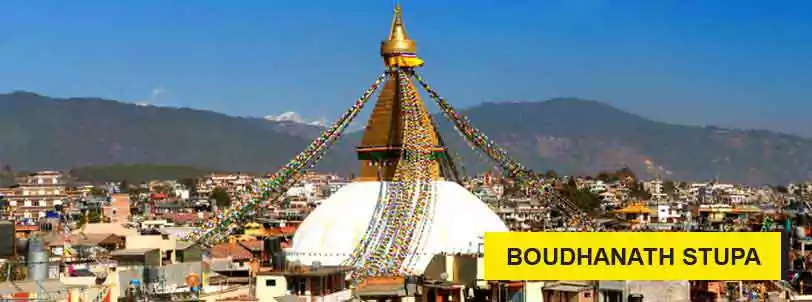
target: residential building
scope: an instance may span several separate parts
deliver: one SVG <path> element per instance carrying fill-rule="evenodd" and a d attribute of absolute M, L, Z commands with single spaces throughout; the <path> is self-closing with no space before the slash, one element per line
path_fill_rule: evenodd
<path fill-rule="evenodd" d="M 67 202 L 67 197 L 65 181 L 62 173 L 57 171 L 41 171 L 24 177 L 17 182 L 19 183 L 12 188 L 12 194 L 5 196 L 8 215 L 18 219 L 38 219 L 46 216 L 47 211 L 54 210 L 54 206 L 61 205 Z"/>

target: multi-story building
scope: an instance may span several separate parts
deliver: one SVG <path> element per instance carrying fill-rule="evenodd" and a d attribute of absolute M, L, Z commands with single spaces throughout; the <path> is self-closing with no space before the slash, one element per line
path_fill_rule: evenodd
<path fill-rule="evenodd" d="M 216 188 L 222 188 L 226 190 L 231 198 L 235 198 L 240 194 L 248 191 L 253 181 L 253 177 L 251 175 L 243 174 L 229 174 L 213 173 L 197 183 L 196 191 L 199 196 L 208 196 Z"/>
<path fill-rule="evenodd" d="M 57 171 L 41 171 L 24 177 L 19 180 L 17 185 L 11 188 L 13 193 L 5 197 L 6 201 L 8 215 L 17 219 L 24 218 L 34 219 L 46 216 L 46 212 L 54 209 L 55 205 L 63 205 L 67 200 L 66 186 L 64 177 L 62 173 Z"/>

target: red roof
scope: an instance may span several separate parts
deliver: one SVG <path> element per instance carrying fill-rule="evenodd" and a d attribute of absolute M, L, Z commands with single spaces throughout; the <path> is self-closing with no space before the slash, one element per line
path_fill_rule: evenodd
<path fill-rule="evenodd" d="M 241 245 L 246 248 L 252 251 L 258 251 L 262 250 L 263 246 L 263 241 L 259 240 L 252 240 L 250 241 L 246 241 L 240 242 Z"/>
<path fill-rule="evenodd" d="M 198 215 L 198 213 L 166 213 L 162 216 L 166 219 L 170 219 L 176 223 L 184 223 L 198 220 L 202 220 Z M 210 213 L 203 213 L 203 219 L 207 219 Z"/>
<path fill-rule="evenodd" d="M 243 246 L 237 243 L 224 243 L 213 246 L 210 251 L 210 258 L 228 258 L 230 257 L 234 260 L 248 260 L 252 258 L 252 253 L 247 249 Z"/>
<path fill-rule="evenodd" d="M 150 198 L 154 200 L 158 200 L 167 198 L 168 196 L 167 194 L 163 193 L 152 193 L 151 195 L 150 193 Z"/>

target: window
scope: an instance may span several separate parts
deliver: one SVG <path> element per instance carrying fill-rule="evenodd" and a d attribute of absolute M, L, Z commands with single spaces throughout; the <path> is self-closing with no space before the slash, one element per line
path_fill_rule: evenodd
<path fill-rule="evenodd" d="M 40 200 L 39 202 L 39 206 L 42 207 L 47 207 L 47 202 L 44 200 Z"/>
<path fill-rule="evenodd" d="M 276 280 L 274 279 L 267 279 L 265 282 L 265 286 L 268 287 L 275 287 L 276 285 Z"/>
<path fill-rule="evenodd" d="M 10 202 L 9 200 L 9 205 L 13 207 L 16 207 L 17 205 L 17 201 L 13 200 L 11 200 Z"/>
<path fill-rule="evenodd" d="M 29 200 L 25 200 L 24 202 L 24 206 L 26 207 L 30 207 L 32 206 L 32 202 Z"/>

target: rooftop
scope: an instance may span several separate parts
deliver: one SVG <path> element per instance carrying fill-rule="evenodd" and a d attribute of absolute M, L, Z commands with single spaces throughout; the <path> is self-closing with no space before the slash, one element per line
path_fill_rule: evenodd
<path fill-rule="evenodd" d="M 347 273 L 353 270 L 351 267 L 345 267 L 327 266 L 321 267 L 315 270 L 305 266 L 300 266 L 293 269 L 288 270 L 284 271 L 266 271 L 256 273 L 259 275 L 272 275 L 299 276 L 303 277 L 318 276 L 325 276 L 333 274 L 343 273 Z"/>
<path fill-rule="evenodd" d="M 146 253 L 158 250 L 157 248 L 135 248 L 131 249 L 124 249 L 118 250 L 111 252 L 111 256 L 140 256 L 146 254 Z"/>

